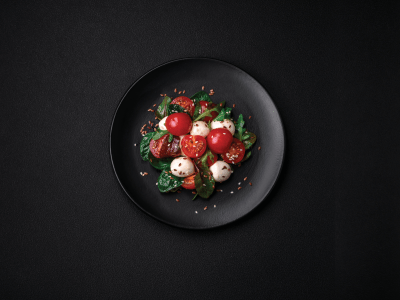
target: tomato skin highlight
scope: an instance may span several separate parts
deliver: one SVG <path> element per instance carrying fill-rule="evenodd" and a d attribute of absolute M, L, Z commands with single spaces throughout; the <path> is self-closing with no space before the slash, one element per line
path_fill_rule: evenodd
<path fill-rule="evenodd" d="M 205 101 L 200 101 L 201 109 L 201 113 L 204 113 L 207 109 L 211 109 L 217 106 L 216 105 L 216 104 Z M 218 112 L 212 111 L 214 112 L 211 112 L 212 117 L 204 117 L 203 121 L 207 123 L 210 121 L 214 120 L 218 115 Z"/>
<path fill-rule="evenodd" d="M 190 190 L 195 189 L 195 180 L 194 180 L 197 173 L 194 174 L 185 178 L 183 184 L 181 186 L 186 189 Z"/>
<path fill-rule="evenodd" d="M 165 120 L 165 125 L 168 131 L 175 136 L 180 136 L 189 133 L 192 127 L 192 120 L 188 114 L 184 113 L 174 113 L 167 117 L 166 122 Z"/>
<path fill-rule="evenodd" d="M 245 147 L 243 143 L 238 139 L 237 138 L 233 138 L 231 145 L 227 151 L 221 155 L 224 161 L 230 164 L 236 164 L 240 162 L 244 158 L 245 152 Z"/>
<path fill-rule="evenodd" d="M 182 107 L 188 111 L 191 117 L 193 117 L 195 108 L 194 102 L 189 98 L 185 96 L 179 96 L 172 100 L 171 104 L 176 104 Z"/>
<path fill-rule="evenodd" d="M 170 134 L 166 134 L 157 140 L 152 140 L 151 139 L 149 148 L 154 157 L 159 158 L 171 157 L 175 157 L 180 156 L 181 153 L 179 145 L 180 138 L 176 136 L 175 135 L 173 141 L 168 143 L 169 135 Z"/>
<path fill-rule="evenodd" d="M 218 154 L 221 154 L 228 150 L 233 140 L 233 137 L 229 130 L 224 128 L 216 128 L 218 129 L 214 129 L 208 134 L 207 139 L 207 144 L 210 150 Z"/>
<path fill-rule="evenodd" d="M 205 138 L 201 136 L 197 135 L 187 135 L 182 139 L 181 144 L 181 149 L 183 153 L 187 156 L 191 158 L 198 158 L 202 156 L 206 150 L 207 146 L 207 143 Z"/>

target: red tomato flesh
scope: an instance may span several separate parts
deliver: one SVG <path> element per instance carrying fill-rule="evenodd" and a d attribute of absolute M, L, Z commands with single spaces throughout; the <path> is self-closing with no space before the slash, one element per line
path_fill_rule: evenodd
<path fill-rule="evenodd" d="M 193 175 L 186 177 L 183 182 L 182 186 L 183 188 L 191 190 L 191 189 L 195 189 L 195 179 L 194 181 L 196 174 L 193 174 Z"/>
<path fill-rule="evenodd" d="M 192 125 L 192 120 L 188 114 L 184 113 L 174 113 L 167 117 L 165 124 L 166 127 L 168 131 L 172 134 L 176 136 L 184 135 L 191 131 Z"/>
<path fill-rule="evenodd" d="M 216 105 L 216 104 L 205 101 L 200 101 L 201 109 L 201 113 L 205 112 L 207 109 L 211 109 L 215 107 Z M 212 111 L 214 112 L 211 112 L 212 117 L 206 117 L 202 120 L 207 123 L 213 120 L 218 116 L 218 112 Z"/>
<path fill-rule="evenodd" d="M 232 141 L 231 145 L 227 151 L 221 155 L 224 161 L 230 164 L 234 164 L 238 163 L 244 158 L 245 152 L 245 147 L 243 143 L 238 139 L 237 138 L 233 138 L 233 143 Z"/>
<path fill-rule="evenodd" d="M 181 141 L 181 149 L 185 155 L 191 158 L 197 158 L 203 155 L 206 150 L 207 146 L 207 144 L 206 140 L 202 136 L 196 135 L 186 135 Z"/>
<path fill-rule="evenodd" d="M 207 137 L 207 144 L 210 150 L 218 154 L 221 154 L 225 152 L 230 146 L 233 140 L 233 137 L 231 133 L 228 129 L 222 128 L 219 128 L 211 130 Z"/>
<path fill-rule="evenodd" d="M 172 104 L 176 104 L 182 107 L 189 112 L 190 116 L 193 117 L 195 108 L 194 102 L 189 98 L 185 96 L 178 96 L 180 97 L 176 97 L 171 103 Z"/>

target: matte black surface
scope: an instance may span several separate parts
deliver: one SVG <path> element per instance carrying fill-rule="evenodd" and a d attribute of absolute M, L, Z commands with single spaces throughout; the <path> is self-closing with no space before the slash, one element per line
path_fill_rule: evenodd
<path fill-rule="evenodd" d="M 400 299 L 399 152 L 400 13 L 398 1 L 240 1 L 146 1 L 19 1 L 2 1 L 0 7 L 0 299 L 385 299 Z M 213 230 L 197 231 L 167 226 L 144 213 L 126 196 L 114 175 L 109 155 L 109 131 L 115 109 L 124 93 L 135 80 L 154 66 L 182 57 L 211 57 L 231 63 L 251 75 L 267 89 L 281 115 L 285 129 L 286 153 L 280 177 L 267 199 L 241 220 Z"/>
<path fill-rule="evenodd" d="M 135 82 L 123 98 L 114 117 L 110 138 L 110 151 L 115 172 L 122 186 L 131 199 L 146 212 L 159 220 L 179 227 L 197 229 L 211 228 L 227 224 L 244 216 L 261 203 L 270 191 L 277 179 L 282 165 L 284 152 L 284 136 L 282 123 L 276 108 L 265 89 L 248 74 L 229 64 L 211 59 L 197 58 L 199 59 L 183 59 L 167 63 L 152 70 Z M 139 145 L 142 138 L 140 128 L 149 121 L 154 121 L 154 113 L 147 111 L 162 100 L 161 94 L 167 94 L 173 98 L 179 96 L 173 89 L 185 90 L 186 96 L 190 96 L 201 90 L 203 86 L 208 90 L 213 89 L 216 93 L 211 97 L 214 103 L 225 101 L 228 107 L 236 106 L 232 111 L 232 117 L 236 120 L 240 113 L 244 116 L 246 128 L 258 137 L 257 143 L 253 145 L 251 158 L 239 168 L 234 168 L 234 174 L 223 184 L 216 184 L 216 188 L 223 192 L 216 192 L 208 199 L 197 198 L 194 202 L 192 191 L 184 190 L 180 193 L 160 193 L 155 184 L 160 172 L 141 159 Z M 148 172 L 148 176 L 142 176 L 139 172 Z M 257 151 L 259 146 L 263 151 Z M 244 177 L 249 177 L 245 182 Z M 238 190 L 239 185 L 242 189 Z"/>

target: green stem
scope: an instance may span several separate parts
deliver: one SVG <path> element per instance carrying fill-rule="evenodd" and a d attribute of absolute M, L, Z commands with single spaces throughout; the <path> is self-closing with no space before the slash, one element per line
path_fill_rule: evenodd
<path fill-rule="evenodd" d="M 197 194 L 193 197 L 192 202 L 198 195 L 198 193 L 195 193 Z"/>
<path fill-rule="evenodd" d="M 210 110 L 207 109 L 207 110 L 197 117 L 194 121 L 194 122 L 199 120 L 207 116 L 211 117 L 211 112 L 216 111 L 217 111 L 217 107 L 214 108 Z"/>

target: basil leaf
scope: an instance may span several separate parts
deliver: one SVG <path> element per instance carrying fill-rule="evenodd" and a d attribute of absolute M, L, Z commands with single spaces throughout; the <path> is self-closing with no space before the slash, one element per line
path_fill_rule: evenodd
<path fill-rule="evenodd" d="M 166 134 L 168 134 L 170 133 L 166 130 L 158 130 L 160 131 L 153 132 L 155 133 L 153 137 L 152 138 L 153 140 L 157 140 Z"/>
<path fill-rule="evenodd" d="M 148 156 L 148 160 L 149 160 L 151 165 L 155 168 L 160 170 L 164 170 L 168 169 L 169 171 L 171 163 L 174 159 L 173 157 L 162 158 L 158 158 L 154 157 L 152 153 L 150 152 Z"/>
<path fill-rule="evenodd" d="M 196 174 L 195 179 L 195 185 L 197 193 L 203 198 L 209 198 L 209 196 L 213 193 L 215 186 L 215 181 L 213 177 L 210 172 L 207 162 L 207 160 L 208 156 L 213 155 L 209 149 L 196 163 L 197 168 L 198 166 L 199 172 Z"/>
<path fill-rule="evenodd" d="M 251 151 L 249 151 L 245 154 L 244 158 L 239 162 L 241 163 L 247 160 L 247 158 L 248 160 L 251 155 Z"/>
<path fill-rule="evenodd" d="M 212 103 L 212 102 L 208 94 L 204 91 L 199 91 L 201 92 L 198 92 L 189 98 L 196 104 L 201 101 L 206 101 Z"/>
<path fill-rule="evenodd" d="M 250 132 L 246 132 L 245 135 L 246 139 L 243 139 L 242 141 L 245 146 L 245 148 L 246 150 L 250 148 L 256 141 L 256 136 L 255 134 Z"/>
<path fill-rule="evenodd" d="M 155 133 L 156 132 L 149 132 L 143 137 L 140 143 L 140 152 L 141 156 L 144 161 L 148 161 L 149 159 L 149 154 L 151 154 L 150 149 L 150 142 Z"/>
<path fill-rule="evenodd" d="M 181 177 L 177 177 L 171 174 L 166 170 L 164 169 L 161 173 L 158 179 L 158 187 L 161 193 L 162 192 L 167 192 L 181 186 L 185 178 Z"/>
<path fill-rule="evenodd" d="M 190 116 L 189 112 L 186 110 L 185 112 L 185 109 L 181 106 L 177 104 L 169 104 L 167 107 L 167 115 L 170 115 L 174 113 L 178 113 L 182 112 L 186 113 Z"/>
<path fill-rule="evenodd" d="M 222 108 L 219 114 L 214 120 L 219 121 L 223 121 L 225 119 L 231 119 L 231 114 L 232 108 L 225 107 L 227 108 Z"/>
<path fill-rule="evenodd" d="M 170 104 L 172 100 L 171 98 L 166 96 L 163 100 L 161 104 L 158 107 L 155 113 L 157 118 L 160 120 L 167 116 L 167 108 L 169 104 Z"/>
<path fill-rule="evenodd" d="M 236 131 L 234 136 L 240 140 L 241 142 L 243 139 L 242 134 L 246 131 L 246 127 L 245 129 L 244 126 L 245 123 L 243 119 L 243 115 L 241 114 L 240 113 L 238 120 L 235 125 L 235 127 Z"/>

